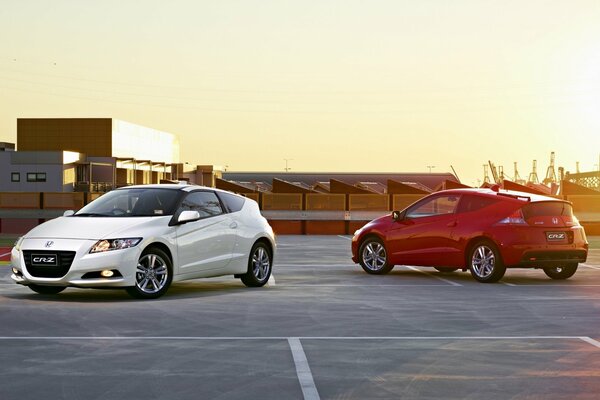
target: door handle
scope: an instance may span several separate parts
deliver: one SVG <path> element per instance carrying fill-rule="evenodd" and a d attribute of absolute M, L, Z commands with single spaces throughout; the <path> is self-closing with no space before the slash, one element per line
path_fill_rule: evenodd
<path fill-rule="evenodd" d="M 447 227 L 453 227 L 457 226 L 457 221 L 453 221 L 449 223 L 448 222 Z"/>
<path fill-rule="evenodd" d="M 231 229 L 234 229 L 238 227 L 237 221 L 236 223 L 235 221 L 233 222 L 229 225 Z"/>

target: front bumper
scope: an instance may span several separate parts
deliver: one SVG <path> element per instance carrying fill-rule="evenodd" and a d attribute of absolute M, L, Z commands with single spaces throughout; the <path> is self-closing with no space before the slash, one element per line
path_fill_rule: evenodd
<path fill-rule="evenodd" d="M 45 246 L 49 239 L 23 239 L 19 249 L 13 248 L 11 254 L 11 265 L 17 272 L 13 271 L 11 277 L 15 283 L 24 285 L 37 284 L 35 285 L 86 287 L 94 288 L 126 287 L 135 285 L 135 273 L 140 253 L 140 247 L 90 254 L 89 251 L 97 240 L 54 239 L 50 249 Z M 71 264 L 64 276 L 53 278 L 37 276 L 29 270 L 25 262 L 24 251 L 63 252 L 76 252 Z M 90 278 L 86 277 L 97 275 L 101 270 L 117 270 L 121 276 L 106 278 L 96 277 Z M 35 267 L 38 271 L 44 267 Z"/>

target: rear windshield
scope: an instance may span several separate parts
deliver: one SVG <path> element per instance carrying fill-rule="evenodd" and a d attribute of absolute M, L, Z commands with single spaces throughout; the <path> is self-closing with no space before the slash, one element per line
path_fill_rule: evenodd
<path fill-rule="evenodd" d="M 522 210 L 525 218 L 526 219 L 537 217 L 550 216 L 556 217 L 561 216 L 573 217 L 572 206 L 569 204 L 564 202 L 556 201 L 551 201 L 549 202 L 538 202 L 525 205 Z"/>

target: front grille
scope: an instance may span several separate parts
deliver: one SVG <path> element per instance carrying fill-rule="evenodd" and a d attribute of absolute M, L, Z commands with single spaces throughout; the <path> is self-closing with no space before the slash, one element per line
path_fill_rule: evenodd
<path fill-rule="evenodd" d="M 587 257 L 587 253 L 582 250 L 566 250 L 564 251 L 545 251 L 527 252 L 523 257 L 522 261 L 527 262 L 541 262 L 564 261 L 581 262 L 585 262 Z"/>
<path fill-rule="evenodd" d="M 36 250 L 24 250 L 23 253 L 25 265 L 28 272 L 31 276 L 42 278 L 60 278 L 66 275 L 70 268 L 76 253 L 75 251 L 58 251 Z M 32 254 L 41 255 L 57 255 L 57 266 L 33 266 L 31 262 Z"/>

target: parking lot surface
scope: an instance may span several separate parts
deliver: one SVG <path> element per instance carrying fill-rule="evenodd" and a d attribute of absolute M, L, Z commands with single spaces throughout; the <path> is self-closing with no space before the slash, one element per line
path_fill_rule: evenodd
<path fill-rule="evenodd" d="M 350 261 L 349 236 L 279 236 L 273 278 L 266 288 L 247 288 L 233 276 L 176 283 L 164 297 L 151 301 L 132 300 L 125 292 L 112 290 L 69 289 L 56 296 L 41 296 L 11 282 L 8 265 L 0 265 L 0 400 L 45 398 L 62 399 L 433 399 L 597 399 L 600 392 L 600 250 L 591 250 L 587 261 L 569 281 L 552 281 L 540 270 L 510 270 L 498 284 L 480 284 L 464 271 L 446 274 L 422 267 L 397 267 L 385 276 L 369 276 Z"/>

